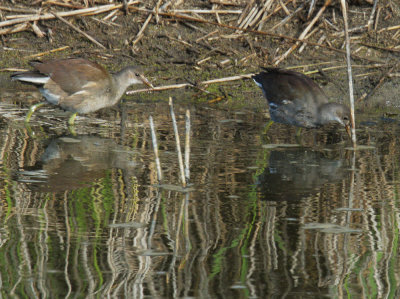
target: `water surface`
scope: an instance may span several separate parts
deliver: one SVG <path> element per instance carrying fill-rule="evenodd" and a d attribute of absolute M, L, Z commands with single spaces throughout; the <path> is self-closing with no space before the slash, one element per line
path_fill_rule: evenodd
<path fill-rule="evenodd" d="M 334 128 L 313 131 L 305 129 L 298 138 L 294 128 L 276 124 L 264 133 L 266 118 L 260 113 L 249 111 L 228 111 L 208 105 L 190 105 L 183 101 L 175 104 L 182 149 L 185 142 L 185 110 L 191 111 L 190 174 L 189 188 L 182 188 L 174 134 L 167 102 L 151 103 L 128 101 L 118 106 L 76 119 L 76 135 L 70 134 L 66 126 L 68 114 L 48 106 L 33 115 L 30 129 L 23 125 L 24 109 L 3 95 L 0 111 L 1 206 L 0 213 L 0 278 L 2 295 L 33 298 L 85 297 L 152 298 L 190 297 L 203 298 L 367 298 L 398 297 L 399 273 L 398 237 L 399 135 L 399 123 L 383 121 L 377 116 L 357 131 L 360 148 L 354 152 L 345 132 Z M 164 181 L 158 182 L 148 118 L 151 114 L 154 118 Z"/>

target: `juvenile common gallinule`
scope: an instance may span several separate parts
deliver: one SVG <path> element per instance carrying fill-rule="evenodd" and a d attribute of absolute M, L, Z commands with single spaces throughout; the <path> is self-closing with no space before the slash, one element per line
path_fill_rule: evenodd
<path fill-rule="evenodd" d="M 42 102 L 31 106 L 24 122 L 29 122 L 32 115 L 37 108 L 47 103 L 59 106 L 65 110 L 73 112 L 72 116 L 69 119 L 68 124 L 73 125 L 77 113 L 89 113 L 116 104 L 130 85 L 141 83 L 152 86 L 146 78 L 133 66 L 129 66 L 114 74 L 110 74 L 105 68 L 98 64 L 81 58 L 69 58 L 65 59 L 44 61 L 31 61 L 30 64 L 35 69 L 32 71 L 22 72 L 11 75 L 12 80 L 16 80 L 37 86 L 47 102 Z"/>
<path fill-rule="evenodd" d="M 293 71 L 276 68 L 264 68 L 266 70 L 252 77 L 255 82 L 262 90 L 268 102 L 271 120 L 276 122 L 293 125 L 298 127 L 313 128 L 319 127 L 331 123 L 337 123 L 345 127 L 348 134 L 350 135 L 350 111 L 347 106 L 337 103 L 329 103 L 327 97 L 320 87 L 310 78 L 303 74 Z"/>

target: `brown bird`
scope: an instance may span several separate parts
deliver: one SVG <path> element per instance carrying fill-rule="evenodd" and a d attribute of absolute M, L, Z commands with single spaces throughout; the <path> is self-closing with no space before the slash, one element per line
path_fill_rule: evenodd
<path fill-rule="evenodd" d="M 345 127 L 348 134 L 350 135 L 350 128 L 351 124 L 350 111 L 347 106 L 337 103 L 328 102 L 328 98 L 320 87 L 310 78 L 303 74 L 297 72 L 275 68 L 265 68 L 265 71 L 251 77 L 262 90 L 268 102 L 271 120 L 279 123 L 288 124 L 299 127 L 314 128 L 322 126 L 331 123 L 337 123 Z"/>
<path fill-rule="evenodd" d="M 83 114 L 93 112 L 106 107 L 112 106 L 118 102 L 128 87 L 133 84 L 143 83 L 151 87 L 151 83 L 138 71 L 136 67 L 129 66 L 114 74 L 110 74 L 105 68 L 98 64 L 82 58 L 69 58 L 63 59 L 44 61 L 31 61 L 30 64 L 35 70 L 24 72 L 20 72 L 12 75 L 11 79 L 34 85 L 38 87 L 41 94 L 45 97 L 46 101 L 31 106 L 24 121 L 28 123 L 32 115 L 37 108 L 47 103 L 53 104 L 65 110 L 73 112 L 67 124 L 72 125 L 78 112 Z"/>

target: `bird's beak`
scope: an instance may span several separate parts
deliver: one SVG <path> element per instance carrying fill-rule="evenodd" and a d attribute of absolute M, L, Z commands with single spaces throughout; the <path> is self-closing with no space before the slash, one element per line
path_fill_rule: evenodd
<path fill-rule="evenodd" d="M 155 88 L 154 87 L 147 78 L 142 75 L 139 75 L 140 78 L 142 82 L 146 85 L 151 88 Z"/>

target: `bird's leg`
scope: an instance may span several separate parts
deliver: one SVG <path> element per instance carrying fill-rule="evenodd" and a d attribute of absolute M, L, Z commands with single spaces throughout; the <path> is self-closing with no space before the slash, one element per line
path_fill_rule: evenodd
<path fill-rule="evenodd" d="M 299 137 L 301 134 L 302 128 L 300 127 L 299 126 L 296 130 L 296 137 Z"/>
<path fill-rule="evenodd" d="M 73 126 L 68 126 L 68 129 L 71 135 L 73 136 L 77 136 L 75 129 L 75 127 Z"/>
<path fill-rule="evenodd" d="M 270 139 L 267 134 L 267 133 L 269 130 L 269 129 L 274 122 L 275 121 L 269 120 L 267 124 L 264 127 L 262 135 L 263 136 L 262 138 L 266 144 L 270 143 Z"/>
<path fill-rule="evenodd" d="M 302 129 L 301 127 L 297 127 L 296 130 L 295 138 L 296 142 L 300 145 L 302 145 L 302 134 L 301 136 Z"/>
<path fill-rule="evenodd" d="M 71 126 L 75 125 L 74 124 L 75 119 L 77 115 L 77 112 L 76 112 L 72 114 L 68 121 L 68 125 Z"/>
<path fill-rule="evenodd" d="M 274 122 L 275 121 L 269 120 L 269 122 L 265 125 L 264 129 L 263 134 L 266 134 L 271 126 Z"/>
<path fill-rule="evenodd" d="M 30 107 L 25 119 L 25 123 L 29 123 L 31 117 L 37 108 L 38 108 L 44 105 L 45 104 L 47 103 L 45 102 L 41 102 L 36 104 L 35 104 Z"/>
<path fill-rule="evenodd" d="M 30 136 L 31 138 L 35 138 L 35 135 L 31 128 L 30 124 L 27 122 L 24 123 L 24 124 L 27 131 L 29 137 Z"/>

